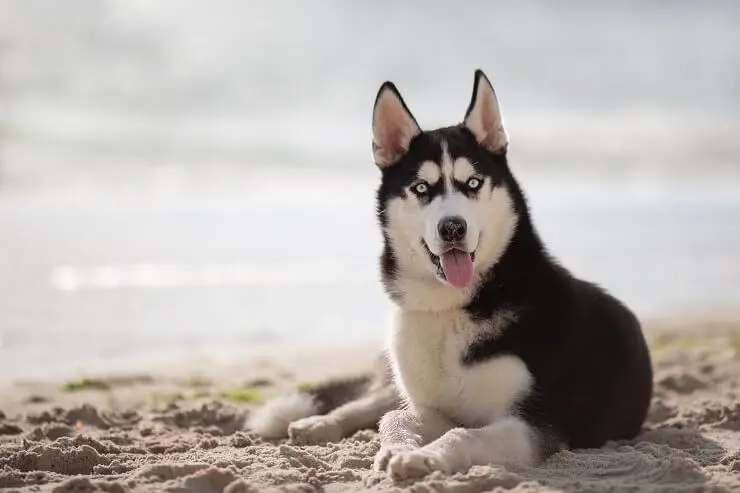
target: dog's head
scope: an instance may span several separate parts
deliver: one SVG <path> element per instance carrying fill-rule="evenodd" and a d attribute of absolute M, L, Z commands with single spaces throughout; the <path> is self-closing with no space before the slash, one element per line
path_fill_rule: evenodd
<path fill-rule="evenodd" d="M 449 127 L 426 131 L 422 130 L 393 83 L 387 82 L 382 85 L 376 97 L 372 121 L 374 161 L 383 174 L 378 193 L 378 213 L 386 244 L 382 262 L 384 283 L 397 294 L 408 289 L 397 285 L 405 280 L 415 284 L 431 282 L 452 291 L 471 292 L 477 279 L 491 268 L 502 255 L 511 239 L 517 226 L 517 208 L 511 190 L 518 190 L 508 169 L 506 155 L 508 140 L 494 89 L 481 70 L 475 72 L 473 94 L 462 123 Z"/>

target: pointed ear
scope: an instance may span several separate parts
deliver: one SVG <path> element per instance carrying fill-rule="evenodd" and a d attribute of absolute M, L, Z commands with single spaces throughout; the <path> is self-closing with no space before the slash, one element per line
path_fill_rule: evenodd
<path fill-rule="evenodd" d="M 376 165 L 382 169 L 396 162 L 407 152 L 411 140 L 421 132 L 420 127 L 406 105 L 394 84 L 386 81 L 381 87 L 376 97 L 373 111 L 372 124 L 373 139 L 372 144 L 373 155 Z"/>
<path fill-rule="evenodd" d="M 508 144 L 508 137 L 504 128 L 501 112 L 494 89 L 485 74 L 480 70 L 475 70 L 472 98 L 468 107 L 463 124 L 471 131 L 481 145 L 494 154 L 505 154 Z"/>

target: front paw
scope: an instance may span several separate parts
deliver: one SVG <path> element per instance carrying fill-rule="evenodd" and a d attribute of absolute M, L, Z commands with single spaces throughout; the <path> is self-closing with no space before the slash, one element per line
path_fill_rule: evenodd
<path fill-rule="evenodd" d="M 343 432 L 338 422 L 334 419 L 325 415 L 307 417 L 293 422 L 288 427 L 289 442 L 294 445 L 309 445 L 340 441 L 343 437 Z"/>
<path fill-rule="evenodd" d="M 416 449 L 414 446 L 406 444 L 396 444 L 392 445 L 382 445 L 375 457 L 373 467 L 374 470 L 384 472 L 388 467 L 389 461 L 396 456 L 400 454 L 407 453 Z"/>
<path fill-rule="evenodd" d="M 387 470 L 389 474 L 394 480 L 398 481 L 406 479 L 419 478 L 423 477 L 435 471 L 439 471 L 447 473 L 449 468 L 447 462 L 437 453 L 422 448 L 417 450 L 409 451 L 398 454 L 390 459 Z"/>

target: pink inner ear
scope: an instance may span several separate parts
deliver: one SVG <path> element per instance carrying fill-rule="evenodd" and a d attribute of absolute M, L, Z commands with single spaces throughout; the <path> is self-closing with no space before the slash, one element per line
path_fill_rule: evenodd
<path fill-rule="evenodd" d="M 484 131 L 488 133 L 489 135 L 495 131 L 496 121 L 496 116 L 493 110 L 492 103 L 490 100 L 490 96 L 487 93 L 484 97 L 483 106 L 482 123 Z"/>
<path fill-rule="evenodd" d="M 489 91 L 483 90 L 479 92 L 479 101 L 476 102 L 480 109 L 480 117 L 481 131 L 485 133 L 487 137 L 496 132 L 497 126 L 498 115 L 496 114 L 495 107 L 496 104 Z"/>
<path fill-rule="evenodd" d="M 388 130 L 387 141 L 388 146 L 387 151 L 393 154 L 393 156 L 397 156 L 402 153 L 406 151 L 405 144 L 406 137 L 402 128 L 397 125 L 391 125 Z"/>
<path fill-rule="evenodd" d="M 493 152 L 497 152 L 506 147 L 506 138 L 502 131 L 501 121 L 497 109 L 497 104 L 494 96 L 488 91 L 480 89 L 478 92 L 474 113 L 469 127 L 473 132 L 481 145 L 487 148 Z"/>
<path fill-rule="evenodd" d="M 378 110 L 375 125 L 376 139 L 374 143 L 376 155 L 383 164 L 388 164 L 396 160 L 404 153 L 408 150 L 408 146 L 417 131 L 417 127 L 412 118 L 401 105 L 398 101 L 390 100 L 384 100 Z"/>
<path fill-rule="evenodd" d="M 402 142 L 404 137 L 402 129 L 394 124 L 392 123 L 385 126 L 378 136 L 378 140 L 375 144 L 375 151 L 378 157 L 385 163 L 389 163 L 396 160 L 405 150 Z"/>

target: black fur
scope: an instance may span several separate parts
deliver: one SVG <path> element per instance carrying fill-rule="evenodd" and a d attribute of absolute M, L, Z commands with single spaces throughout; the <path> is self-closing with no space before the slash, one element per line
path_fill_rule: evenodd
<path fill-rule="evenodd" d="M 311 396 L 317 408 L 317 414 L 323 415 L 345 403 L 359 398 L 367 392 L 373 382 L 370 375 L 362 375 L 350 378 L 330 380 L 317 385 L 302 389 L 301 392 Z"/>
<path fill-rule="evenodd" d="M 394 384 L 388 353 L 384 351 L 375 359 L 372 370 L 367 373 L 345 378 L 332 379 L 302 388 L 299 392 L 311 397 L 316 407 L 316 414 L 323 415 L 349 402 L 379 391 Z"/>
<path fill-rule="evenodd" d="M 600 447 L 608 440 L 631 439 L 638 434 L 645 419 L 652 395 L 652 369 L 648 349 L 637 318 L 626 306 L 597 286 L 574 277 L 548 254 L 532 222 L 524 194 L 509 169 L 505 149 L 496 155 L 479 145 L 470 131 L 462 125 L 421 132 L 411 141 L 408 151 L 398 162 L 382 168 L 382 181 L 377 193 L 377 214 L 385 239 L 380 265 L 383 282 L 389 295 L 399 303 L 403 301 L 393 286 L 399 267 L 385 230 L 388 220 L 385 208 L 389 200 L 404 195 L 407 187 L 414 182 L 419 165 L 425 161 L 440 162 L 443 140 L 447 144 L 452 160 L 463 155 L 473 164 L 477 172 L 490 178 L 496 185 L 506 187 L 512 197 L 518 220 L 516 231 L 504 254 L 485 276 L 476 293 L 464 310 L 475 319 L 492 319 L 498 310 L 504 309 L 516 312 L 516 318 L 503 332 L 475 342 L 460 356 L 464 365 L 475 365 L 492 357 L 507 354 L 516 355 L 525 362 L 535 381 L 534 391 L 518 405 L 519 415 L 539 431 L 543 456 L 553 452 L 557 441 L 571 448 Z M 474 94 L 481 79 L 477 74 Z M 440 189 L 429 193 L 445 193 Z"/>

